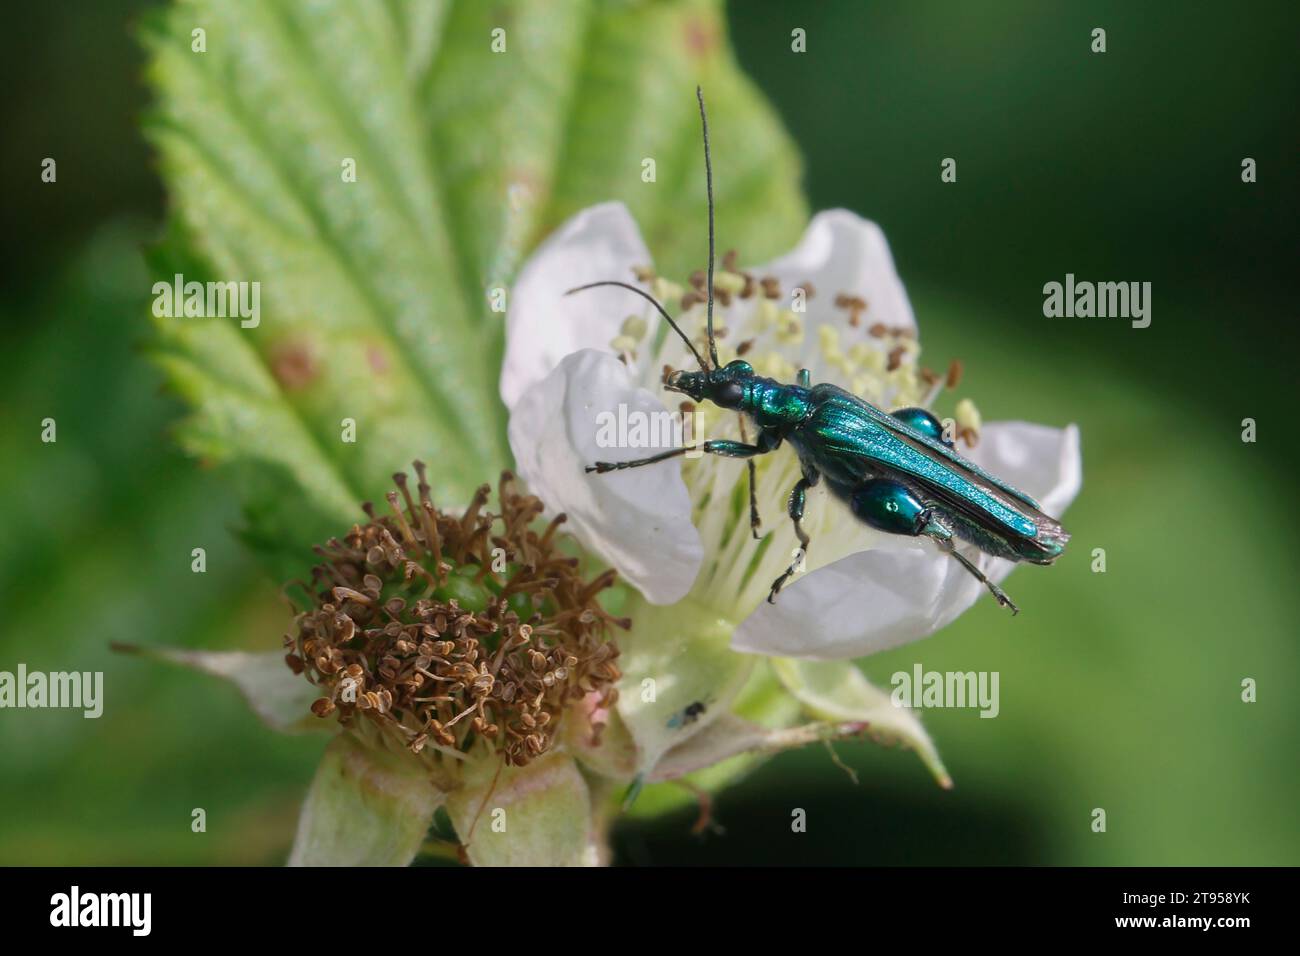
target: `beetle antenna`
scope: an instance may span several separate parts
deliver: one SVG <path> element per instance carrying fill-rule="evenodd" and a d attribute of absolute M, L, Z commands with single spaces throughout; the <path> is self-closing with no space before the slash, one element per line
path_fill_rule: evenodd
<path fill-rule="evenodd" d="M 719 367 L 713 324 L 714 291 L 713 286 L 715 250 L 714 227 L 714 206 L 707 116 L 701 87 L 697 85 L 697 95 L 702 123 L 704 154 L 705 158 L 708 219 L 708 241 L 709 247 L 707 277 L 707 331 L 709 354 L 714 368 Z"/>
<path fill-rule="evenodd" d="M 702 370 L 708 371 L 708 367 L 695 346 L 664 308 L 654 297 L 643 290 L 631 284 L 612 280 L 607 280 L 587 284 L 567 290 L 564 295 L 568 295 L 589 289 L 604 286 L 612 286 L 622 288 L 637 294 L 652 304 L 671 327 L 682 339 L 695 357 Z"/>

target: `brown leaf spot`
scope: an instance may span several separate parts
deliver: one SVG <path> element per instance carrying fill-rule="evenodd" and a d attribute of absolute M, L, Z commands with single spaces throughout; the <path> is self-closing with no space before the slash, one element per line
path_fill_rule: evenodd
<path fill-rule="evenodd" d="M 319 371 L 318 366 L 310 348 L 304 341 L 288 341 L 279 344 L 273 348 L 270 361 L 271 372 L 282 388 L 288 391 L 301 390 L 312 383 Z"/>
<path fill-rule="evenodd" d="M 690 18 L 685 22 L 683 40 L 686 51 L 691 57 L 703 58 L 714 52 L 719 45 L 718 25 L 710 19 L 696 16 Z"/>

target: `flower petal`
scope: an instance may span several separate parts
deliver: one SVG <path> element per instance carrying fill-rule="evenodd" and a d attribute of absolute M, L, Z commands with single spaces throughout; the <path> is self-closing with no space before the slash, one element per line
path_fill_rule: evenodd
<path fill-rule="evenodd" d="M 619 665 L 624 675 L 616 708 L 636 748 L 636 770 L 641 776 L 653 769 L 663 754 L 697 734 L 727 712 L 745 688 L 756 661 L 753 657 L 733 653 L 728 645 L 735 623 L 720 616 L 714 609 L 689 599 L 658 608 L 633 601 L 626 607 L 633 626 L 617 638 L 620 650 Z"/>
<path fill-rule="evenodd" d="M 917 329 L 914 314 L 881 227 L 846 209 L 831 209 L 815 215 L 796 248 L 757 271 L 761 274 L 776 275 L 787 298 L 782 307 L 789 307 L 792 287 L 811 283 L 815 294 L 807 301 L 806 332 L 801 349 L 802 365 L 813 371 L 813 381 L 831 381 L 835 377 L 820 362 L 817 328 L 825 323 L 847 330 L 846 312 L 833 304 L 840 292 L 860 297 L 868 304 L 861 321 L 863 340 L 870 341 L 864 330 L 877 322 L 890 328 Z"/>
<path fill-rule="evenodd" d="M 386 752 L 367 746 L 346 733 L 335 738 L 326 749 L 301 811 L 295 842 L 288 863 L 292 866 L 406 866 L 414 858 L 445 794 L 435 788 L 422 764 L 414 757 Z"/>
<path fill-rule="evenodd" d="M 915 751 L 940 785 L 946 789 L 951 788 L 952 782 L 929 735 L 922 725 L 916 711 L 895 705 L 890 694 L 870 683 L 856 665 L 848 661 L 804 661 L 789 659 L 772 659 L 773 670 L 784 684 L 812 715 L 827 721 L 842 722 L 858 721 L 866 725 L 866 731 L 876 742 L 888 745 L 899 743 Z"/>
<path fill-rule="evenodd" d="M 540 245 L 523 267 L 511 291 L 506 322 L 506 347 L 499 390 L 507 408 L 513 408 L 522 395 L 550 372 L 566 355 L 584 348 L 609 349 L 625 317 L 634 314 L 646 317 L 651 336 L 657 327 L 648 304 L 623 289 L 595 289 L 566 298 L 565 291 L 584 284 L 602 280 L 633 281 L 632 267 L 651 265 L 651 257 L 628 210 L 622 203 L 612 202 L 587 208 L 566 221 Z"/>
<path fill-rule="evenodd" d="M 782 591 L 775 604 L 763 603 L 739 626 L 731 642 L 736 651 L 819 660 L 829 660 L 863 656 L 916 640 L 934 631 L 943 607 L 939 598 L 960 591 L 957 600 L 969 604 L 977 595 L 970 577 L 955 561 L 919 547 L 900 550 L 874 550 L 855 553 L 807 574 Z"/>
<path fill-rule="evenodd" d="M 986 589 L 954 561 L 925 543 L 914 548 L 857 552 L 812 572 L 785 589 L 774 605 L 763 603 L 738 627 L 731 646 L 738 651 L 817 660 L 859 657 L 915 641 L 947 625 L 969 607 Z M 989 471 L 1039 500 L 1046 512 L 1058 517 L 1077 494 L 1082 482 L 1078 428 L 1073 425 L 1060 429 L 1015 422 L 986 425 L 972 459 Z M 980 555 L 979 567 L 994 581 L 1002 581 L 1015 565 L 1011 562 Z"/>
<path fill-rule="evenodd" d="M 596 866 L 600 856 L 597 835 L 593 832 L 591 799 L 588 787 L 571 756 L 555 753 L 537 758 L 524 767 L 502 767 L 498 760 L 476 760 L 467 766 L 465 785 L 452 793 L 446 807 L 471 863 L 478 866 Z"/>
<path fill-rule="evenodd" d="M 751 662 L 745 684 L 734 696 L 724 702 L 725 712 L 719 714 L 719 706 L 710 707 L 702 716 L 707 719 L 712 712 L 716 718 L 696 734 L 676 743 L 660 759 L 667 774 L 689 762 L 699 767 L 688 771 L 692 788 L 681 787 L 675 782 L 654 782 L 660 771 L 658 764 L 639 780 L 639 789 L 628 792 L 635 800 L 625 799 L 621 812 L 628 817 L 650 819 L 698 802 L 692 794 L 693 786 L 715 794 L 744 777 L 758 766 L 768 755 L 760 751 L 748 750 L 720 762 L 706 763 L 709 751 L 719 739 L 728 736 L 727 726 L 738 726 L 731 721 L 764 728 L 792 728 L 799 722 L 803 707 L 784 687 L 764 661 L 731 652 L 725 645 L 733 626 L 723 638 L 723 647 L 734 660 Z M 696 747 L 689 746 L 696 736 L 703 737 L 706 733 L 710 736 Z M 624 686 L 638 686 L 628 681 Z M 715 729 L 714 722 L 724 725 Z"/>
<path fill-rule="evenodd" d="M 668 412 L 652 393 L 634 385 L 626 365 L 610 354 L 588 349 L 566 356 L 551 373 L 527 391 L 510 415 L 509 438 L 519 473 L 552 513 L 566 513 L 573 533 L 591 551 L 610 564 L 654 604 L 672 603 L 688 593 L 704 557 L 700 537 L 691 520 L 690 500 L 676 460 L 641 468 L 603 474 L 586 474 L 583 468 L 598 460 L 631 460 L 673 447 L 651 441 L 638 448 L 617 448 L 617 420 L 664 421 Z"/>

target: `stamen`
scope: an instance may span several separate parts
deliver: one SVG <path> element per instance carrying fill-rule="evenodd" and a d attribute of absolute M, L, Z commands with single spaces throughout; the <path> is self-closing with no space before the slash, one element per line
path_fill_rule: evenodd
<path fill-rule="evenodd" d="M 422 553 L 422 549 L 419 544 L 406 518 L 398 504 L 398 495 L 394 492 L 388 492 L 385 496 L 396 519 L 400 530 L 405 541 L 418 554 Z"/>
<path fill-rule="evenodd" d="M 715 294 L 739 295 L 745 287 L 745 279 L 742 275 L 725 269 L 715 276 Z"/>
<path fill-rule="evenodd" d="M 502 515 L 487 513 L 488 486 L 480 488 L 462 518 L 439 514 L 430 503 L 424 469 L 418 462 L 419 508 L 409 495 L 404 475 L 394 479 L 424 537 L 424 548 L 399 505 L 397 491 L 388 495 L 393 514 L 354 526 L 345 544 L 317 549 L 324 561 L 312 573 L 313 607 L 296 618 L 298 633 L 286 642 L 301 653 L 286 655 L 286 664 L 324 692 L 310 709 L 320 718 L 335 717 L 351 732 L 399 746 L 430 761 L 460 760 L 477 739 L 487 740 L 510 764 L 521 765 L 550 750 L 564 711 L 576 700 L 594 691 L 607 706 L 614 700 L 617 649 L 604 637 L 610 625 L 622 625 L 599 606 L 595 595 L 613 583 L 613 571 L 586 582 L 579 576 L 576 561 L 554 550 L 558 518 L 539 535 L 531 525 L 543 508 L 538 498 L 513 491 L 513 476 L 504 472 L 498 487 Z M 498 592 L 488 576 L 490 543 L 505 549 L 511 563 Z M 455 566 L 441 562 L 442 547 L 456 556 Z M 452 576 L 466 560 L 466 573 Z M 397 538 L 417 546 L 405 550 Z"/>
<path fill-rule="evenodd" d="M 407 514 L 411 521 L 417 521 L 417 510 L 410 494 L 407 482 L 407 475 L 403 472 L 397 472 L 392 476 L 399 489 L 407 507 Z"/>
<path fill-rule="evenodd" d="M 771 581 L 787 567 L 796 541 L 787 521 L 766 521 L 768 533 L 757 543 L 749 532 L 745 463 L 707 456 L 682 462 L 682 475 L 694 504 L 694 520 L 707 557 L 691 596 L 707 605 L 726 595 L 724 607 L 727 614 L 746 613 L 764 599 Z M 863 296 L 840 291 L 831 301 L 843 320 L 816 324 L 814 379 L 837 383 L 884 410 L 917 405 L 928 408 L 947 383 L 961 380 L 961 363 L 953 362 L 944 375 L 919 365 L 920 348 L 913 329 L 865 321 L 871 305 Z M 729 326 L 737 343 L 733 354 L 745 356 L 759 376 L 790 384 L 808 357 L 804 349 L 810 318 L 788 307 L 789 293 L 775 276 L 756 276 L 737 267 L 738 257 L 724 256 L 715 279 L 715 327 Z M 817 567 L 869 546 L 874 532 L 856 521 L 846 520 L 842 508 L 822 487 L 812 491 L 803 523 L 817 541 Z M 801 475 L 797 456 L 780 451 L 755 459 L 755 491 L 760 513 L 782 512 L 790 490 Z M 699 352 L 709 348 L 703 337 L 706 274 L 698 269 L 689 279 L 679 315 L 680 324 L 697 331 L 691 339 Z M 713 438 L 742 438 L 738 417 L 706 402 L 691 410 L 701 433 Z M 642 367 L 669 369 L 682 365 L 680 343 L 668 338 Z M 978 424 L 967 423 L 963 437 L 969 444 L 978 439 Z M 606 624 L 620 624 L 597 608 L 593 615 Z M 816 294 L 811 282 L 799 284 L 807 300 Z M 643 384 L 653 388 L 661 383 L 661 376 Z"/>
<path fill-rule="evenodd" d="M 979 435 L 982 425 L 982 417 L 973 402 L 968 398 L 963 398 L 957 402 L 954 412 L 954 419 L 956 423 L 958 436 L 965 441 L 968 447 L 973 447 L 978 443 Z"/>
<path fill-rule="evenodd" d="M 947 374 L 945 385 L 950 390 L 957 387 L 961 379 L 963 370 L 963 366 L 960 360 L 954 359 L 950 364 Z"/>
<path fill-rule="evenodd" d="M 679 285 L 662 278 L 656 278 L 651 285 L 651 293 L 662 303 L 671 303 L 680 300 L 686 291 Z"/>
<path fill-rule="evenodd" d="M 777 339 L 780 344 L 788 346 L 797 346 L 803 343 L 804 335 L 804 325 L 798 314 L 790 310 L 784 310 L 779 315 L 777 321 Z"/>

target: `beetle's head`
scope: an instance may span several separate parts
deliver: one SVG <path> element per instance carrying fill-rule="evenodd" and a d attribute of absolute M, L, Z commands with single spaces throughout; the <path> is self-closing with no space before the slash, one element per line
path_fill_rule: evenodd
<path fill-rule="evenodd" d="M 684 394 L 697 402 L 707 400 L 723 408 L 736 409 L 742 405 L 746 394 L 748 381 L 754 379 L 753 367 L 747 362 L 737 359 L 723 367 L 702 371 L 677 370 L 668 373 L 664 380 L 664 385 L 668 390 Z"/>

